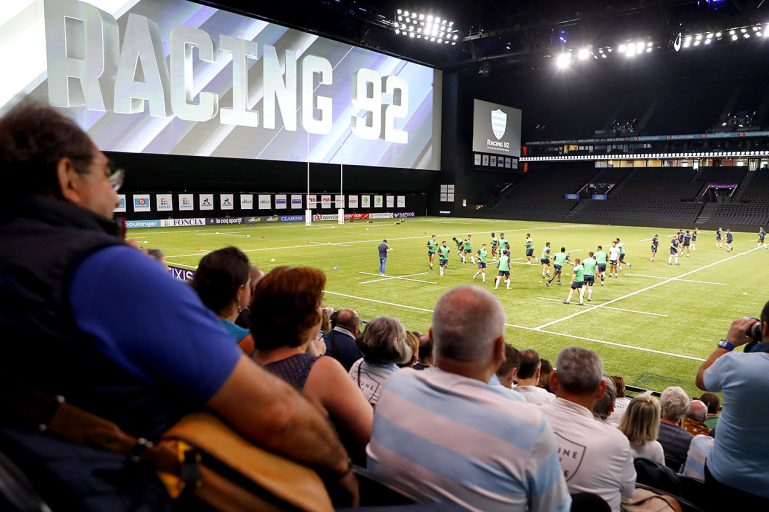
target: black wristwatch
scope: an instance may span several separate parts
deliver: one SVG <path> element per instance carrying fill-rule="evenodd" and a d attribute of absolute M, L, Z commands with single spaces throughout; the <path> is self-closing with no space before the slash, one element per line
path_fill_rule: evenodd
<path fill-rule="evenodd" d="M 718 343 L 718 347 L 725 349 L 728 351 L 730 351 L 734 350 L 735 346 L 730 342 L 725 339 L 721 339 Z"/>

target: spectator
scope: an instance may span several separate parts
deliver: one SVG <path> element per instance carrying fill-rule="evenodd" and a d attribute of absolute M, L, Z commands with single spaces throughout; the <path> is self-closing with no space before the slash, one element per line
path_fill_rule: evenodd
<path fill-rule="evenodd" d="M 715 443 L 715 439 L 709 435 L 695 435 L 692 440 L 687 454 L 687 458 L 685 464 L 682 474 L 689 477 L 705 483 L 705 467 L 706 461 Z"/>
<path fill-rule="evenodd" d="M 616 396 L 616 389 L 613 380 L 609 377 L 603 375 L 602 380 L 605 384 L 605 388 L 604 395 L 596 401 L 593 410 L 594 417 L 599 420 L 608 423 L 608 418 L 613 410 L 613 406 Z"/>
<path fill-rule="evenodd" d="M 255 361 L 303 392 L 308 397 L 326 409 L 342 440 L 355 461 L 362 464 L 365 460 L 365 445 L 369 442 L 373 417 L 372 409 L 339 362 L 330 357 L 318 357 L 307 353 L 307 348 L 316 338 L 322 319 L 320 304 L 326 280 L 325 275 L 319 270 L 307 267 L 292 268 L 283 266 L 273 270 L 259 282 L 256 288 L 251 316 L 251 324 L 260 328 L 254 332 L 256 349 L 254 356 Z"/>
<path fill-rule="evenodd" d="M 356 344 L 356 338 L 360 333 L 360 318 L 357 312 L 351 309 L 343 309 L 345 310 L 336 311 L 330 316 L 330 320 L 334 319 L 332 328 L 330 332 L 324 334 L 323 339 L 326 345 L 326 350 L 325 354 L 335 359 L 341 363 L 348 373 L 354 362 L 363 357 Z"/>
<path fill-rule="evenodd" d="M 680 426 L 689 404 L 689 398 L 683 389 L 676 386 L 672 386 L 665 389 L 662 393 L 660 399 L 662 417 L 661 418 L 660 430 L 658 439 L 665 452 L 665 464 L 678 473 L 684 464 L 691 440 L 693 436 Z"/>
<path fill-rule="evenodd" d="M 402 368 L 405 367 L 411 367 L 417 362 L 418 358 L 418 353 L 420 345 L 419 334 L 412 331 L 406 331 L 406 343 L 408 346 L 412 355 L 411 359 L 408 362 L 397 365 Z"/>
<path fill-rule="evenodd" d="M 547 392 L 552 393 L 550 386 L 550 377 L 552 373 L 553 369 L 552 365 L 549 360 L 545 359 L 541 359 L 540 372 L 540 378 L 538 386 L 546 390 Z"/>
<path fill-rule="evenodd" d="M 15 108 L 0 120 L 0 168 L 14 186 L 0 213 L 0 331 L 5 341 L 0 366 L 0 377 L 23 393 L 33 389 L 66 397 L 67 402 L 117 424 L 125 432 L 154 441 L 185 414 L 207 408 L 252 442 L 340 478 L 339 485 L 354 493 L 356 486 L 345 451 L 325 418 L 300 394 L 250 361 L 230 340 L 228 333 L 188 286 L 171 278 L 161 267 L 137 251 L 122 244 L 112 219 L 122 175 L 76 124 L 50 108 L 26 104 Z M 67 441 L 38 428 L 41 418 L 2 401 L 0 448 L 33 478 L 35 487 L 52 510 L 168 510 L 172 505 L 153 468 L 128 456 Z"/>
<path fill-rule="evenodd" d="M 607 421 L 613 425 L 618 426 L 631 400 L 631 398 L 626 395 L 626 390 L 623 376 L 614 375 L 610 377 L 613 381 L 615 385 L 616 393 L 617 398 L 615 400 L 612 413 Z"/>
<path fill-rule="evenodd" d="M 399 370 L 397 365 L 410 361 L 412 357 L 411 349 L 406 341 L 406 330 L 398 320 L 388 317 L 378 317 L 368 323 L 366 329 L 356 342 L 363 356 L 352 365 L 349 374 L 372 406 L 376 406 L 380 396 L 382 385 L 391 375 Z"/>
<path fill-rule="evenodd" d="M 707 405 L 708 409 L 704 424 L 711 429 L 711 435 L 716 426 L 718 421 L 718 415 L 720 411 L 720 399 L 715 393 L 705 392 L 698 398 Z"/>
<path fill-rule="evenodd" d="M 520 364 L 520 358 L 519 351 L 507 343 L 505 346 L 505 360 L 500 366 L 492 377 L 490 383 L 498 384 L 508 389 L 514 389 L 514 384 L 517 374 L 518 367 Z"/>
<path fill-rule="evenodd" d="M 234 247 L 227 247 L 207 254 L 201 259 L 194 277 L 191 283 L 192 287 L 198 294 L 202 302 L 218 316 L 223 325 L 246 355 L 254 351 L 254 341 L 249 331 L 235 324 L 235 320 L 240 312 L 251 303 L 251 290 L 249 272 L 250 266 L 248 258 L 243 252 Z"/>
<path fill-rule="evenodd" d="M 330 332 L 332 328 L 331 326 L 330 315 L 334 313 L 334 308 L 329 306 L 330 307 L 322 307 L 322 317 L 320 327 L 320 333 L 323 335 Z"/>
<path fill-rule="evenodd" d="M 736 347 L 750 342 L 749 331 L 755 323 L 754 319 L 741 318 L 732 322 L 726 337 L 700 367 L 695 381 L 700 389 L 715 392 L 722 391 L 725 404 L 718 423 L 715 445 L 707 459 L 705 470 L 705 481 L 711 492 L 711 502 L 723 510 L 734 507 L 737 502 L 743 510 L 769 510 L 769 409 L 764 401 L 769 393 L 768 355 L 764 352 L 730 352 Z M 769 340 L 769 301 L 761 312 L 761 331 L 763 340 Z"/>
<path fill-rule="evenodd" d="M 570 499 L 557 460 L 553 435 L 547 422 L 537 407 L 513 399 L 499 387 L 486 384 L 504 359 L 504 331 L 505 315 L 500 303 L 488 292 L 476 287 L 464 286 L 448 291 L 435 306 L 430 334 L 435 344 L 435 367 L 418 372 L 406 370 L 392 376 L 387 382 L 375 415 L 372 440 L 368 448 L 368 467 L 375 473 L 391 478 L 424 499 L 451 502 L 469 510 L 569 511 Z"/>
<path fill-rule="evenodd" d="M 699 435 L 710 435 L 710 430 L 704 423 L 707 412 L 707 405 L 703 402 L 699 400 L 691 400 L 684 419 L 682 423 L 682 428 L 694 436 Z"/>
<path fill-rule="evenodd" d="M 162 250 L 157 248 L 151 248 L 147 250 L 147 255 L 159 262 L 166 271 L 169 267 L 164 254 Z"/>
<path fill-rule="evenodd" d="M 429 333 L 420 336 L 419 340 L 420 342 L 418 354 L 418 361 L 413 365 L 413 369 L 420 370 L 433 366 L 434 362 L 433 351 L 433 341 Z"/>
<path fill-rule="evenodd" d="M 518 384 L 515 389 L 530 403 L 537 405 L 544 405 L 551 402 L 555 399 L 554 395 L 537 386 L 540 378 L 541 361 L 538 353 L 533 348 L 520 352 L 520 362 L 517 374 Z"/>
<path fill-rule="evenodd" d="M 595 403 L 604 393 L 605 384 L 602 380 L 603 366 L 601 359 L 595 352 L 580 347 L 566 347 L 559 353 L 555 370 L 551 376 L 551 386 L 557 398 L 549 404 L 542 406 L 542 411 L 549 420 L 555 434 L 558 447 L 559 459 L 570 493 L 592 493 L 601 496 L 609 505 L 613 511 L 619 511 L 621 500 L 632 496 L 635 488 L 636 475 L 629 441 L 618 429 L 595 419 L 592 413 Z"/>
<path fill-rule="evenodd" d="M 251 287 L 251 297 L 253 298 L 256 285 L 260 279 L 264 277 L 264 272 L 259 268 L 252 265 L 249 270 L 249 279 Z M 250 304 L 242 310 L 235 321 L 237 325 L 246 329 L 250 330 Z"/>
<path fill-rule="evenodd" d="M 665 457 L 662 445 L 657 441 L 660 425 L 661 407 L 657 399 L 649 394 L 642 394 L 632 399 L 620 422 L 619 429 L 629 440 L 634 459 L 639 458 L 649 459 L 661 465 L 665 465 Z"/>

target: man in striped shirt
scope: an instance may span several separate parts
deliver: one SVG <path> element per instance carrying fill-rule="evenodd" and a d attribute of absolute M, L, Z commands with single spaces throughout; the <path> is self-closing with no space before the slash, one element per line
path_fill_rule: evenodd
<path fill-rule="evenodd" d="M 394 480 L 425 499 L 450 502 L 471 510 L 568 511 L 571 501 L 558 459 L 554 435 L 538 406 L 518 401 L 499 386 L 488 386 L 489 380 L 505 358 L 505 315 L 500 303 L 489 293 L 477 287 L 463 286 L 449 291 L 436 303 L 430 335 L 434 342 L 435 366 L 421 371 L 402 370 L 387 380 L 376 410 L 371 442 L 367 449 L 369 470 Z"/>

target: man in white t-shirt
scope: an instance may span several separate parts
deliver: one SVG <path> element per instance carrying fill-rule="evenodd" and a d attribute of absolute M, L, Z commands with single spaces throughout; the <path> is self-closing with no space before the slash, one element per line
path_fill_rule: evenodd
<path fill-rule="evenodd" d="M 604 394 L 606 384 L 602 381 L 603 367 L 601 359 L 595 352 L 580 347 L 567 347 L 559 353 L 555 370 L 551 376 L 551 386 L 557 397 L 555 401 L 541 408 L 549 420 L 555 434 L 559 453 L 559 460 L 571 494 L 583 492 L 597 494 L 607 501 L 613 511 L 619 511 L 621 500 L 632 496 L 635 486 L 636 474 L 633 464 L 633 457 L 629 441 L 618 429 L 594 418 L 592 411 L 596 401 Z"/>
<path fill-rule="evenodd" d="M 515 389 L 530 403 L 538 405 L 543 405 L 549 403 L 555 399 L 555 395 L 538 386 L 541 368 L 541 360 L 539 355 L 536 350 L 528 349 L 519 354 L 520 359 L 518 368 L 517 379 L 518 383 Z"/>

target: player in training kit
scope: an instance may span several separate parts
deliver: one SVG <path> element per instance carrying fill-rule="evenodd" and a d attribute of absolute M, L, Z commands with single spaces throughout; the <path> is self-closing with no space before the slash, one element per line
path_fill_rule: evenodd
<path fill-rule="evenodd" d="M 620 252 L 619 256 L 618 269 L 622 270 L 622 264 L 627 264 L 628 268 L 632 269 L 632 264 L 624 259 L 626 254 L 625 252 L 624 245 L 620 240 L 620 238 L 616 238 L 616 242 L 618 249 L 619 247 Z"/>
<path fill-rule="evenodd" d="M 428 261 L 431 271 L 433 268 L 434 257 L 436 253 L 439 244 L 436 239 L 436 235 L 432 235 L 432 236 L 427 242 L 427 249 Z"/>
<path fill-rule="evenodd" d="M 534 252 L 534 247 L 533 240 L 530 235 L 531 234 L 527 233 L 525 243 L 525 252 L 528 264 L 532 264 L 531 260 L 533 256 Z"/>
<path fill-rule="evenodd" d="M 447 245 L 447 243 L 444 239 L 438 249 L 439 264 L 440 276 L 443 276 L 446 268 L 447 268 L 450 249 Z"/>
<path fill-rule="evenodd" d="M 491 235 L 491 255 L 493 259 L 496 259 L 497 257 L 499 242 L 494 232 L 492 232 Z"/>
<path fill-rule="evenodd" d="M 690 255 L 691 235 L 689 230 L 686 230 L 685 234 L 683 236 L 683 246 L 682 253 L 685 252 L 687 257 L 691 256 Z"/>
<path fill-rule="evenodd" d="M 668 265 L 672 264 L 673 259 L 675 260 L 675 264 L 678 265 L 679 263 L 678 257 L 679 251 L 679 246 L 678 237 L 674 236 L 671 240 L 670 251 L 670 255 L 668 261 Z"/>
<path fill-rule="evenodd" d="M 716 244 L 718 248 L 722 248 L 722 237 L 723 233 L 721 227 L 719 227 L 715 234 L 716 240 Z"/>
<path fill-rule="evenodd" d="M 455 243 L 457 247 L 458 255 L 459 259 L 462 263 L 466 263 L 466 261 L 463 248 L 464 244 L 463 240 L 461 240 L 455 237 L 451 238 Z"/>
<path fill-rule="evenodd" d="M 659 235 L 655 234 L 651 241 L 651 245 L 650 252 L 651 250 L 650 262 L 654 262 L 658 250 L 659 240 Z"/>
<path fill-rule="evenodd" d="M 500 232 L 499 243 L 499 254 L 501 255 L 504 250 L 508 250 L 508 256 L 509 254 L 509 244 L 505 238 L 505 237 L 504 233 Z"/>
<path fill-rule="evenodd" d="M 691 248 L 692 250 L 696 251 L 696 242 L 698 234 L 698 228 L 695 228 L 692 233 Z"/>
<path fill-rule="evenodd" d="M 464 256 L 464 261 L 466 264 L 466 259 L 469 254 L 472 263 L 475 264 L 475 259 L 472 253 L 472 247 L 471 236 L 472 235 L 468 234 L 466 239 L 465 239 L 463 244 Z"/>
<path fill-rule="evenodd" d="M 573 276 L 570 286 L 570 290 L 567 298 L 564 302 L 564 304 L 569 304 L 574 291 L 578 289 L 579 297 L 578 305 L 583 305 L 584 287 L 584 268 L 579 258 L 576 258 L 574 263 Z"/>
<path fill-rule="evenodd" d="M 544 283 L 549 287 L 551 282 L 557 278 L 557 284 L 560 285 L 561 281 L 562 268 L 566 263 L 569 259 L 569 255 L 566 251 L 565 247 L 562 247 L 560 251 L 554 255 L 553 262 L 554 269 L 554 273 L 552 277 Z"/>
<path fill-rule="evenodd" d="M 757 247 L 762 247 L 769 250 L 769 246 L 766 245 L 765 240 L 766 232 L 763 227 L 760 227 L 758 234 L 757 245 Z"/>
<path fill-rule="evenodd" d="M 733 235 L 730 229 L 728 228 L 726 232 L 726 252 L 731 252 L 733 249 L 732 245 L 733 241 Z"/>
<path fill-rule="evenodd" d="M 606 266 L 608 255 L 599 244 L 595 253 L 594 252 L 594 257 L 597 263 L 597 276 L 600 277 L 601 286 L 604 286 L 605 282 L 605 278 Z"/>
<path fill-rule="evenodd" d="M 609 265 L 610 263 L 609 272 L 609 277 L 618 277 L 618 265 L 620 250 L 617 246 L 617 241 L 613 242 L 609 252 Z"/>
<path fill-rule="evenodd" d="M 473 282 L 477 276 L 481 274 L 483 283 L 486 283 L 487 252 L 486 248 L 486 244 L 482 244 L 481 248 L 477 251 L 478 261 L 478 270 L 473 277 Z"/>
<path fill-rule="evenodd" d="M 498 289 L 499 283 L 502 277 L 506 278 L 505 279 L 505 283 L 508 290 L 510 287 L 510 276 L 509 253 L 507 250 L 503 250 L 499 259 L 498 266 L 498 274 L 495 280 L 495 289 Z"/>
<path fill-rule="evenodd" d="M 594 252 L 590 251 L 587 258 L 581 262 L 584 270 L 584 285 L 587 290 L 587 301 L 591 301 L 592 291 L 595 280 L 595 273 L 597 265 L 597 262 L 594 257 Z"/>
<path fill-rule="evenodd" d="M 677 238 L 679 243 L 678 245 L 679 255 L 683 255 L 684 245 L 683 246 L 684 242 L 685 235 L 683 230 L 679 230 L 677 234 Z"/>
<path fill-rule="evenodd" d="M 550 274 L 550 253 L 551 251 L 550 246 L 550 242 L 546 242 L 545 247 L 543 248 L 540 261 L 542 265 L 542 277 L 544 278 Z"/>

